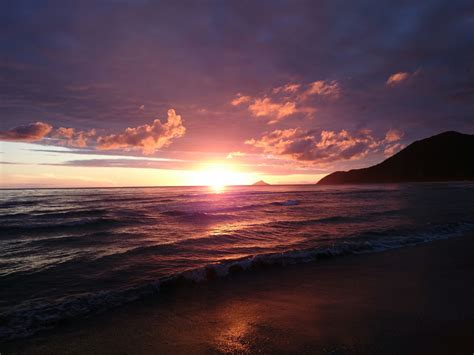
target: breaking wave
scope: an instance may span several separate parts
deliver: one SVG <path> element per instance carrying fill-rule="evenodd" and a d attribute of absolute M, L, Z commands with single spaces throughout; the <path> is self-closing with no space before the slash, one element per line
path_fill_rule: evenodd
<path fill-rule="evenodd" d="M 365 233 L 336 242 L 332 246 L 291 250 L 279 253 L 268 253 L 208 264 L 201 267 L 189 269 L 179 273 L 163 277 L 152 282 L 148 282 L 142 285 L 119 290 L 88 293 L 62 299 L 52 303 L 32 302 L 15 308 L 1 314 L 3 320 L 0 324 L 0 339 L 6 340 L 30 335 L 40 330 L 49 328 L 65 320 L 80 316 L 86 316 L 98 313 L 144 297 L 159 293 L 163 289 L 179 287 L 183 285 L 210 281 L 214 279 L 241 272 L 272 266 L 282 266 L 301 263 L 313 262 L 318 260 L 347 255 L 380 252 L 407 246 L 411 246 L 461 235 L 466 232 L 474 230 L 474 223 L 468 222 L 435 225 L 425 231 L 408 231 L 403 232 L 396 230 L 383 232 L 385 238 L 371 239 L 372 233 Z M 153 249 L 144 247 L 132 250 L 131 253 L 153 252 Z"/>

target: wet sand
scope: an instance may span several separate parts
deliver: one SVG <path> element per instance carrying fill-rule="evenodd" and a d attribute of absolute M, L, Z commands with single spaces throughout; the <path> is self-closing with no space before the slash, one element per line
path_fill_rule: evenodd
<path fill-rule="evenodd" d="M 115 309 L 94 317 L 63 325 L 54 330 L 41 333 L 32 337 L 0 345 L 1 355 L 14 353 L 31 354 L 98 354 L 105 353 L 128 354 L 177 353 L 270 353 L 376 354 L 473 354 L 474 348 L 474 235 L 467 236 L 380 253 L 339 257 L 306 264 L 249 271 L 198 285 L 183 287 Z"/>

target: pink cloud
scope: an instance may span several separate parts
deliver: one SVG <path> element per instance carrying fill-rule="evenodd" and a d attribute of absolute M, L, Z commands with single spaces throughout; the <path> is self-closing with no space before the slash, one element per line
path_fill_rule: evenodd
<path fill-rule="evenodd" d="M 52 126 L 46 123 L 38 121 L 34 123 L 23 125 L 4 131 L 0 131 L 0 140 L 9 141 L 37 141 L 42 139 L 50 133 L 52 129 Z"/>
<path fill-rule="evenodd" d="M 340 132 L 324 130 L 317 136 L 313 135 L 308 132 L 295 128 L 296 129 L 277 130 L 264 134 L 261 138 L 248 140 L 244 143 L 259 149 L 264 153 L 283 156 L 300 161 L 306 161 L 318 164 L 324 164 L 347 160 L 356 160 L 362 158 L 371 153 L 380 151 L 380 148 L 387 147 L 388 141 L 384 139 L 378 139 L 373 136 L 369 130 L 362 130 L 351 133 L 345 130 L 338 131 Z M 390 149 L 394 150 L 400 149 L 401 145 Z"/>
<path fill-rule="evenodd" d="M 176 138 L 184 136 L 186 129 L 183 124 L 181 116 L 176 114 L 174 109 L 169 109 L 167 121 L 163 125 L 159 119 L 154 120 L 151 125 L 146 124 L 133 128 L 127 128 L 122 134 L 114 134 L 98 137 L 98 144 L 97 148 L 103 150 L 123 149 L 130 150 L 140 150 L 145 154 L 152 154 L 158 149 L 168 146 Z"/>
<path fill-rule="evenodd" d="M 391 156 L 403 149 L 406 146 L 400 143 L 394 143 L 396 144 L 388 145 L 384 150 L 384 155 L 389 156 Z"/>
<path fill-rule="evenodd" d="M 239 151 L 234 151 L 236 152 L 230 152 L 226 157 L 226 159 L 233 159 L 238 157 L 242 157 L 246 155 L 247 154 Z"/>
<path fill-rule="evenodd" d="M 338 82 L 334 80 L 332 81 L 319 80 L 309 84 L 307 90 L 300 95 L 300 100 L 304 100 L 310 96 L 316 95 L 335 99 L 339 98 L 341 94 L 341 90 L 340 86 Z"/>
<path fill-rule="evenodd" d="M 254 117 L 269 117 L 268 124 L 274 124 L 289 116 L 296 114 L 305 114 L 310 116 L 316 112 L 316 108 L 310 105 L 303 105 L 303 102 L 311 96 L 319 96 L 331 99 L 336 99 L 340 97 L 341 93 L 341 89 L 339 84 L 336 80 L 330 81 L 320 80 L 308 84 L 306 89 L 303 90 L 303 85 L 298 83 L 289 83 L 275 88 L 268 92 L 262 97 L 257 97 L 245 96 L 239 93 L 235 99 L 231 101 L 231 105 L 238 106 L 244 104 Z"/>
<path fill-rule="evenodd" d="M 393 142 L 398 141 L 404 136 L 404 132 L 400 130 L 396 129 L 391 129 L 386 133 L 385 140 L 388 142 Z"/>
<path fill-rule="evenodd" d="M 145 124 L 134 128 L 127 128 L 123 133 L 97 136 L 95 128 L 86 131 L 82 130 L 79 131 L 73 128 L 61 127 L 55 129 L 49 124 L 42 122 L 38 122 L 13 128 L 9 130 L 0 131 L 0 140 L 9 141 L 39 141 L 47 137 L 47 144 L 76 147 L 81 148 L 88 147 L 104 150 L 122 149 L 129 150 L 140 150 L 146 154 L 150 154 L 159 149 L 167 146 L 176 138 L 182 137 L 186 131 L 181 116 L 176 114 L 172 108 L 168 112 L 167 122 L 162 124 L 158 118 L 150 125 Z"/>
<path fill-rule="evenodd" d="M 88 140 L 96 135 L 95 128 L 87 131 L 77 131 L 73 128 L 60 127 L 52 133 L 52 137 L 58 139 L 58 144 L 65 145 L 73 147 L 77 147 L 82 148 L 87 146 Z"/>
<path fill-rule="evenodd" d="M 271 116 L 275 117 L 269 122 L 271 124 L 279 121 L 283 118 L 299 111 L 296 107 L 296 103 L 289 101 L 282 103 L 273 102 L 270 98 L 264 98 L 262 99 L 255 99 L 253 104 L 249 105 L 248 109 L 254 117 Z"/>
<path fill-rule="evenodd" d="M 289 83 L 284 85 L 273 89 L 273 93 L 276 94 L 283 92 L 284 93 L 296 93 L 302 85 L 294 83 Z"/>
<path fill-rule="evenodd" d="M 244 96 L 240 94 L 237 94 L 237 97 L 231 101 L 231 103 L 233 106 L 237 106 L 250 101 L 251 99 L 251 97 L 249 96 Z"/>
<path fill-rule="evenodd" d="M 252 139 L 245 141 L 245 144 L 253 146 L 261 149 L 265 153 L 280 155 L 284 153 L 287 147 L 292 143 L 295 136 L 299 133 L 299 129 L 288 129 L 284 130 L 275 130 L 269 133 L 265 133 L 259 140 Z"/>
<path fill-rule="evenodd" d="M 406 72 L 398 72 L 394 74 L 393 74 L 387 79 L 386 84 L 386 85 L 391 86 L 395 86 L 400 84 L 405 81 L 410 77 L 410 73 Z"/>

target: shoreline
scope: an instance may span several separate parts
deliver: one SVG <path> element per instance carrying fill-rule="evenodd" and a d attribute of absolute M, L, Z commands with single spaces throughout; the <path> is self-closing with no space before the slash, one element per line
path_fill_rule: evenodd
<path fill-rule="evenodd" d="M 88 352 L 153 353 L 265 352 L 358 353 L 472 353 L 474 343 L 471 336 L 474 332 L 474 262 L 474 238 L 472 234 L 382 252 L 325 259 L 305 264 L 269 267 L 235 274 L 220 279 L 161 292 L 159 296 L 148 297 L 89 318 L 66 323 L 58 328 L 41 332 L 28 338 L 17 339 L 0 345 L 1 353 L 84 353 Z"/>

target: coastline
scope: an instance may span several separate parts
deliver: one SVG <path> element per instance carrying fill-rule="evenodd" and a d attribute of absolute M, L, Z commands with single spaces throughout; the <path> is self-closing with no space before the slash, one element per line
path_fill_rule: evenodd
<path fill-rule="evenodd" d="M 474 235 L 470 235 L 377 253 L 353 255 L 282 267 L 277 266 L 244 272 L 208 282 L 180 287 L 103 313 L 88 319 L 77 320 L 31 337 L 0 344 L 2 354 L 23 353 L 31 354 L 62 353 L 147 353 L 302 352 L 335 354 L 384 353 L 442 354 L 472 353 L 474 346 L 472 335 L 474 331 L 474 261 Z"/>

